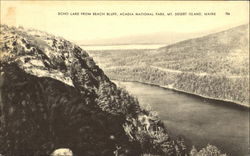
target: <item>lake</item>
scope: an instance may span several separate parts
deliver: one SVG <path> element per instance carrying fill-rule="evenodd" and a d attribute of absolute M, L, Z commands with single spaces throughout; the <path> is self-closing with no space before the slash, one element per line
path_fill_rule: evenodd
<path fill-rule="evenodd" d="M 88 51 L 89 50 L 122 50 L 139 49 L 155 49 L 166 46 L 166 44 L 130 44 L 126 45 L 81 45 L 81 48 Z"/>
<path fill-rule="evenodd" d="M 189 145 L 193 144 L 199 149 L 207 145 L 208 143 L 216 146 L 230 156 L 245 156 L 248 154 L 249 136 L 249 109 L 227 102 L 206 99 L 197 96 L 155 86 L 136 82 L 128 82 L 114 81 L 118 86 L 122 86 L 138 99 L 142 107 L 148 104 L 151 106 L 152 110 L 157 111 L 162 121 L 163 121 L 173 137 L 180 135 L 184 136 Z"/>

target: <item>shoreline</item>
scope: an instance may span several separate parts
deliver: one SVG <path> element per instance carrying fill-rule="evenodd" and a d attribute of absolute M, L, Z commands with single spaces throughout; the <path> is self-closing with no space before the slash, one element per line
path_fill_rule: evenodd
<path fill-rule="evenodd" d="M 151 83 L 145 82 L 135 81 L 127 80 L 123 80 L 111 79 L 111 81 L 115 81 L 128 82 L 134 82 L 141 83 L 143 84 L 156 86 L 161 88 L 166 89 L 172 90 L 174 91 L 183 93 L 191 95 L 201 97 L 199 98 L 204 98 L 210 100 L 215 100 L 221 102 L 228 102 L 236 106 L 238 106 L 249 109 L 250 107 L 249 105 L 234 101 L 226 99 L 222 99 L 210 97 L 195 93 L 189 92 L 182 90 L 171 87 L 166 86 L 162 86 L 158 84 Z"/>

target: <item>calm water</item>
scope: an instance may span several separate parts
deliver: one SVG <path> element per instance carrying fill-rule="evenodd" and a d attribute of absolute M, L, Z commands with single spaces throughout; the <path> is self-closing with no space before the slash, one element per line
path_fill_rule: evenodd
<path fill-rule="evenodd" d="M 120 86 L 124 86 L 132 94 L 137 97 L 141 105 L 144 106 L 147 104 L 151 105 L 152 110 L 158 111 L 160 117 L 164 122 L 167 128 L 173 136 L 181 135 L 185 137 L 188 143 L 193 144 L 199 149 L 209 143 L 215 145 L 230 156 L 246 156 L 248 152 L 249 130 L 249 122 L 248 109 L 236 106 L 230 103 L 217 101 L 213 100 L 209 100 L 188 94 L 178 92 L 151 85 L 134 82 L 125 82 L 113 81 Z"/>
<path fill-rule="evenodd" d="M 138 44 L 132 45 L 134 44 L 131 44 L 127 45 L 114 45 L 98 46 L 86 45 L 82 45 L 81 48 L 85 50 L 121 50 L 138 49 L 156 49 L 167 45 L 165 44 Z"/>

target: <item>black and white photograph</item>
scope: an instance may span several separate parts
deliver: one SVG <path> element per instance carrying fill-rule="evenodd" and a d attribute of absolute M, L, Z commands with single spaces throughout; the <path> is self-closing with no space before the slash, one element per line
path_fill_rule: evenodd
<path fill-rule="evenodd" d="M 0 156 L 250 156 L 249 135 L 249 107 L 249 1 L 83 1 L 1 0 L 0 41 Z"/>

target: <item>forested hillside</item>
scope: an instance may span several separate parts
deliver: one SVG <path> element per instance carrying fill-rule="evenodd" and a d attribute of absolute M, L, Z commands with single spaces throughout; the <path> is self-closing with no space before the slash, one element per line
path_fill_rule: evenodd
<path fill-rule="evenodd" d="M 49 156 L 55 149 L 62 148 L 68 148 L 72 150 L 75 156 L 135 156 L 145 154 L 149 154 L 175 156 L 186 155 L 191 151 L 185 144 L 184 139 L 180 137 L 176 140 L 172 139 L 162 122 L 152 111 L 141 109 L 137 100 L 126 91 L 119 88 L 113 83 L 109 79 L 86 52 L 76 45 L 62 38 L 51 35 L 44 32 L 21 28 L 9 27 L 1 24 L 0 53 L 0 151 L 0 155 L 9 156 Z M 216 155 L 222 155 L 216 147 L 212 147 L 199 152 L 201 154 L 205 152 Z"/>
<path fill-rule="evenodd" d="M 104 70 L 107 75 L 113 79 L 131 81 L 137 81 L 159 85 L 170 88 L 211 98 L 235 102 L 242 105 L 249 106 L 249 36 L 249 25 L 243 25 L 217 33 L 198 38 L 183 41 L 154 50 L 117 50 L 95 51 L 89 51 L 90 54 Z"/>

